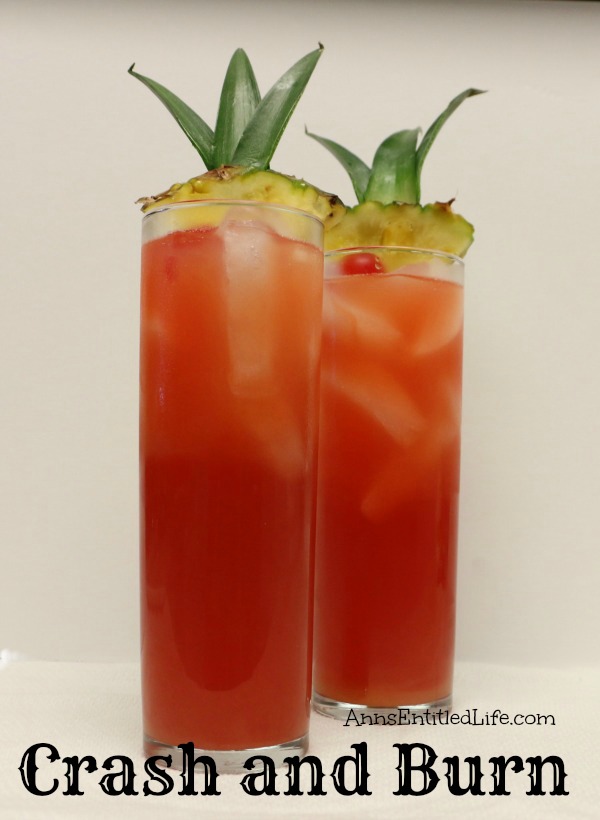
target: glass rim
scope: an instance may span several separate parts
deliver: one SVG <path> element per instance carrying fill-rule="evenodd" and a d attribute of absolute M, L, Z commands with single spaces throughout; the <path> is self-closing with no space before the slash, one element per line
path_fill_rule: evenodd
<path fill-rule="evenodd" d="M 324 255 L 326 259 L 338 255 L 343 256 L 367 252 L 368 253 L 383 253 L 387 252 L 410 253 L 417 255 L 426 254 L 432 257 L 443 259 L 459 265 L 464 268 L 464 259 L 455 254 L 435 249 L 410 246 L 392 245 L 365 245 L 340 248 L 333 250 L 325 251 Z"/>
<path fill-rule="evenodd" d="M 307 211 L 297 208 L 278 203 L 259 200 L 229 199 L 202 199 L 200 200 L 185 200 L 167 203 L 157 207 L 143 215 L 142 222 L 146 221 L 150 217 L 173 210 L 183 209 L 196 207 L 209 206 L 213 207 L 218 206 L 245 206 L 256 207 L 304 217 L 312 220 L 324 228 L 324 222 L 317 216 Z"/>

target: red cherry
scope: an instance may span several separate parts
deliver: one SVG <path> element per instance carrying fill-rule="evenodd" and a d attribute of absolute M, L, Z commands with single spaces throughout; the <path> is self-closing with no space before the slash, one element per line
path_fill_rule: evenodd
<path fill-rule="evenodd" d="M 384 272 L 384 266 L 380 258 L 375 254 L 364 252 L 350 253 L 344 256 L 341 267 L 341 272 L 346 275 L 365 274 L 369 275 Z"/>

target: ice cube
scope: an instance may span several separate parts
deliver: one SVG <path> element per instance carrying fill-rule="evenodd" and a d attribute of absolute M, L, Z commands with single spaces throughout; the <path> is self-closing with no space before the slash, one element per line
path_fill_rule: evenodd
<path fill-rule="evenodd" d="M 394 377 L 384 369 L 372 367 L 367 370 L 354 367 L 343 371 L 337 368 L 325 373 L 323 377 L 333 389 L 339 391 L 351 402 L 362 410 L 369 418 L 370 422 L 379 426 L 398 444 L 406 445 L 416 437 L 423 425 L 423 419 L 418 407 L 408 393 Z"/>
<path fill-rule="evenodd" d="M 306 450 L 300 426 L 289 404 L 281 394 L 263 398 L 252 398 L 244 399 L 239 406 L 242 425 L 250 435 L 255 444 L 259 457 L 274 471 L 287 481 L 299 478 L 305 472 L 307 460 Z"/>
<path fill-rule="evenodd" d="M 235 395 L 262 395 L 273 391 L 275 378 L 274 373 L 274 359 L 276 351 L 277 318 L 278 314 L 277 237 L 266 228 L 258 223 L 236 219 L 230 216 L 218 229 L 223 241 L 224 251 L 226 286 L 226 316 L 229 351 L 229 366 L 228 379 L 230 388 Z"/>
<path fill-rule="evenodd" d="M 402 453 L 395 452 L 377 475 L 363 496 L 360 509 L 364 516 L 375 523 L 382 521 L 403 499 L 414 485 L 417 477 L 409 462 Z"/>
<path fill-rule="evenodd" d="M 436 352 L 456 338 L 461 331 L 463 318 L 463 288 L 454 282 L 420 276 L 399 275 L 390 279 L 395 292 L 390 292 L 389 299 L 397 305 L 397 313 L 400 326 L 403 330 L 407 349 L 418 356 L 425 356 Z"/>
<path fill-rule="evenodd" d="M 437 384 L 435 392 L 435 413 L 437 428 L 440 432 L 441 440 L 460 434 L 462 406 L 461 378 L 457 375 L 453 378 L 440 378 Z M 443 436 L 442 431 L 447 431 Z"/>
<path fill-rule="evenodd" d="M 381 522 L 414 493 L 419 491 L 424 482 L 430 481 L 445 449 L 456 443 L 459 433 L 457 428 L 449 424 L 438 424 L 432 429 L 424 430 L 421 434 L 409 447 L 391 454 L 364 494 L 361 503 L 361 511 L 365 517 L 375 522 Z"/>
<path fill-rule="evenodd" d="M 402 334 L 396 325 L 385 315 L 371 307 L 362 304 L 354 298 L 345 298 L 341 288 L 334 286 L 327 288 L 324 300 L 323 322 L 326 332 L 333 334 L 344 344 L 357 344 L 369 349 L 374 349 L 399 345 L 402 340 Z"/>
<path fill-rule="evenodd" d="M 232 211 L 218 229 L 223 242 L 224 250 L 226 316 L 229 357 L 227 377 L 237 422 L 250 440 L 252 451 L 271 469 L 287 481 L 301 477 L 306 468 L 306 451 L 302 428 L 289 400 L 283 393 L 280 357 L 280 348 L 284 340 L 282 333 L 285 301 L 288 284 L 281 256 L 282 238 L 261 222 L 248 220 L 244 205 Z"/>

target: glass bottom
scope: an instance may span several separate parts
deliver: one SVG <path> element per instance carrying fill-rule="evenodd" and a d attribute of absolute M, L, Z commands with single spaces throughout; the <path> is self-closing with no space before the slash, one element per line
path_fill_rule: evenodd
<path fill-rule="evenodd" d="M 368 723 L 376 723 L 375 716 L 384 717 L 393 713 L 399 714 L 405 711 L 414 714 L 423 714 L 428 711 L 432 712 L 445 711 L 451 708 L 452 698 L 451 694 L 444 698 L 428 703 L 395 705 L 391 706 L 372 706 L 364 704 L 349 703 L 330 699 L 314 691 L 312 699 L 313 709 L 319 714 L 339 720 L 350 721 L 355 726 L 355 717 L 360 724 L 362 715 L 372 718 Z M 403 725 L 398 720 L 394 725 Z"/>
<path fill-rule="evenodd" d="M 300 738 L 284 743 L 271 746 L 252 748 L 241 750 L 211 750 L 194 748 L 194 758 L 203 755 L 213 759 L 218 773 L 229 773 L 236 774 L 248 771 L 244 766 L 245 762 L 254 755 L 263 755 L 269 757 L 274 763 L 276 768 L 284 765 L 284 758 L 292 756 L 304 756 L 308 749 L 308 733 Z M 168 767 L 181 771 L 183 767 L 183 751 L 177 746 L 168 745 L 144 734 L 144 750 L 146 757 L 157 755 L 162 756 L 171 756 L 172 764 Z"/>

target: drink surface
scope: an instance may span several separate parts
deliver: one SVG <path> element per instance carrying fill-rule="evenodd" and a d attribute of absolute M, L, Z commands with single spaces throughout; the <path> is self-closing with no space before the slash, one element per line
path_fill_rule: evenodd
<path fill-rule="evenodd" d="M 462 284 L 443 277 L 445 263 L 426 261 L 402 267 L 402 273 L 337 275 L 339 257 L 333 257 L 325 284 L 324 303 L 316 563 L 314 690 L 327 700 L 374 706 L 416 705 L 441 700 L 451 693 L 454 639 L 455 575 L 459 478 L 463 294 Z"/>
<path fill-rule="evenodd" d="M 273 745 L 303 736 L 308 726 L 311 644 L 308 625 L 312 614 L 310 528 L 314 508 L 313 483 L 323 254 L 316 246 L 280 236 L 264 225 L 232 218 L 218 225 L 176 231 L 144 243 L 142 261 L 142 323 L 141 340 L 142 650 L 145 734 L 170 746 L 191 740 L 198 749 L 242 749 Z"/>

